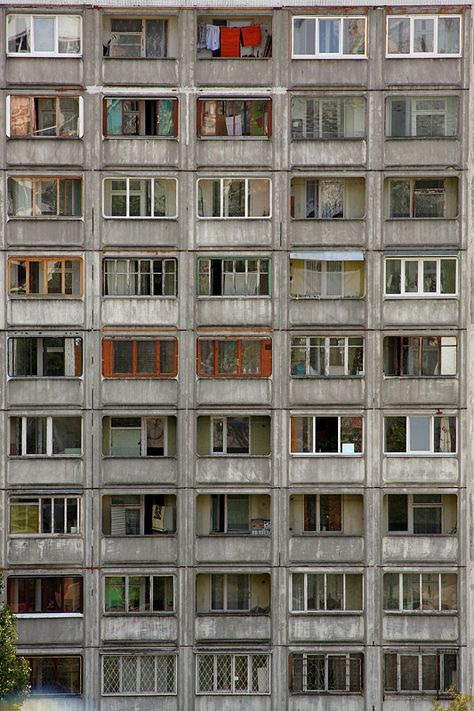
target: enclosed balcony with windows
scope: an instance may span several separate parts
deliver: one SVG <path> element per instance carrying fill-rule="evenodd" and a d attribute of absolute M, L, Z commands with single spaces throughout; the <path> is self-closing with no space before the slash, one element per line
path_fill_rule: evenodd
<path fill-rule="evenodd" d="M 141 494 L 118 493 L 102 496 L 102 530 L 101 553 L 103 562 L 110 564 L 129 564 L 131 560 L 137 563 L 168 564 L 175 563 L 177 554 L 176 525 L 176 495 L 168 493 L 157 493 Z"/>
<path fill-rule="evenodd" d="M 458 650 L 454 648 L 441 650 L 433 646 L 425 646 L 421 651 L 418 647 L 406 648 L 399 651 L 392 649 L 384 651 L 384 691 L 387 701 L 387 708 L 392 711 L 400 707 L 400 696 L 408 697 L 412 696 L 421 702 L 422 696 L 426 696 L 426 709 L 431 704 L 433 695 L 448 697 L 448 688 L 458 686 Z"/>
<path fill-rule="evenodd" d="M 247 562 L 260 563 L 269 562 L 271 547 L 271 500 L 269 494 L 227 493 L 216 494 L 199 494 L 196 501 L 196 557 L 199 562 L 207 563 L 218 562 Z"/>
<path fill-rule="evenodd" d="M 27 660 L 30 668 L 30 680 L 31 688 L 30 692 L 33 697 L 46 694 L 53 697 L 63 697 L 80 696 L 82 692 L 82 657 L 69 654 L 58 656 L 28 656 Z"/>
<path fill-rule="evenodd" d="M 236 653 L 202 653 L 196 654 L 196 685 L 197 700 L 196 709 L 218 709 L 223 703 L 223 695 L 242 697 L 244 707 L 250 711 L 270 708 L 267 702 L 271 691 L 271 655 L 264 653 L 248 653 L 243 649 Z M 201 700 L 200 695 L 207 695 L 208 699 Z M 214 703 L 212 699 L 213 694 L 218 696 Z M 268 697 L 260 699 L 263 694 Z"/>
<path fill-rule="evenodd" d="M 228 572 L 214 573 L 209 572 L 196 574 L 196 635 L 198 639 L 246 640 L 251 639 L 261 641 L 270 639 L 271 578 L 269 573 Z"/>
<path fill-rule="evenodd" d="M 363 496 L 359 494 L 321 493 L 294 493 L 290 494 L 289 509 L 290 561 L 295 562 L 308 563 L 315 562 L 335 562 L 348 563 L 362 561 L 364 553 L 364 505 Z"/>
<path fill-rule="evenodd" d="M 332 711 L 344 703 L 344 708 L 357 709 L 363 708 L 357 699 L 352 699 L 354 695 L 362 695 L 364 687 L 364 655 L 359 652 L 347 652 L 343 650 L 330 652 L 316 650 L 311 652 L 294 652 L 289 655 L 289 670 L 290 710 L 295 711 L 301 708 L 325 709 Z M 329 697 L 335 695 L 337 700 L 333 706 Z M 341 702 L 345 694 L 349 697 L 347 702 Z M 306 705 L 304 695 L 310 697 Z"/>
<path fill-rule="evenodd" d="M 156 76 L 159 76 L 159 86 L 176 85 L 177 79 L 179 50 L 179 18 L 175 15 L 166 16 L 155 14 L 151 16 L 123 15 L 117 16 L 104 13 L 102 19 L 102 69 L 104 85 L 156 85 Z"/>

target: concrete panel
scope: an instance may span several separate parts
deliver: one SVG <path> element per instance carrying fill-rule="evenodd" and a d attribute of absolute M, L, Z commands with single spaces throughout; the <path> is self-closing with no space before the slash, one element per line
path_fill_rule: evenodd
<path fill-rule="evenodd" d="M 426 249 L 427 246 L 458 246 L 460 243 L 460 224 L 458 219 L 421 219 L 411 218 L 409 219 L 401 219 L 385 220 L 383 224 L 383 237 L 385 246 L 398 246 L 414 248 L 418 247 Z"/>
<path fill-rule="evenodd" d="M 72 86 L 83 85 L 83 63 L 81 58 L 48 57 L 46 61 L 43 57 L 32 57 L 27 55 L 23 57 L 8 57 L 6 61 L 6 84 L 22 85 L 47 86 Z"/>
<path fill-rule="evenodd" d="M 269 695 L 258 696 L 246 694 L 242 696 L 232 695 L 215 695 L 217 696 L 196 695 L 193 700 L 193 711 L 274 711 L 274 703 Z"/>
<path fill-rule="evenodd" d="M 206 563 L 212 563 L 216 562 L 229 563 L 243 562 L 254 563 L 270 563 L 272 544 L 270 536 L 251 536 L 214 535 L 212 536 L 204 536 L 196 538 L 195 545 L 195 553 L 197 562 Z"/>
<path fill-rule="evenodd" d="M 363 483 L 365 478 L 365 463 L 362 457 L 333 456 L 335 457 L 317 456 L 311 457 L 291 457 L 289 463 L 289 478 L 291 483 L 298 484 L 315 484 L 324 483 L 333 484 L 337 483 L 358 484 Z"/>
<path fill-rule="evenodd" d="M 59 566 L 82 565 L 84 557 L 84 543 L 82 538 L 74 537 L 48 538 L 17 538 L 8 538 L 7 560 L 12 564 L 30 565 L 32 564 L 37 566 L 48 565 Z"/>
<path fill-rule="evenodd" d="M 131 236 L 133 233 L 133 245 L 137 247 L 143 246 L 150 247 L 168 247 L 178 246 L 179 242 L 179 224 L 177 220 L 170 220 L 152 219 L 148 220 L 114 219 L 103 219 L 101 232 L 102 242 L 103 246 L 110 246 L 125 247 L 130 246 L 131 240 Z"/>
<path fill-rule="evenodd" d="M 345 711 L 365 711 L 366 707 L 364 698 L 360 695 L 345 695 L 338 693 L 333 696 L 322 694 L 309 694 L 290 695 L 289 700 L 288 711 L 341 711 L 342 708 Z M 397 711 L 400 711 L 398 704 Z"/>
<path fill-rule="evenodd" d="M 238 615 L 226 614 L 224 613 L 220 615 L 197 615 L 195 619 L 195 636 L 197 640 L 222 640 L 233 641 L 244 640 L 248 643 L 249 640 L 256 641 L 270 640 L 271 636 L 271 621 L 270 616 L 264 615 L 252 615 L 248 614 Z"/>
<path fill-rule="evenodd" d="M 7 465 L 7 480 L 9 484 L 13 486 L 20 485 L 32 485 L 37 486 L 50 485 L 58 487 L 63 486 L 73 486 L 84 485 L 84 478 L 83 461 L 79 458 L 50 458 L 41 458 L 9 459 Z"/>
<path fill-rule="evenodd" d="M 357 139 L 340 139 L 338 140 L 295 140 L 291 142 L 290 151 L 290 165 L 295 166 L 349 166 L 353 167 L 357 165 L 363 166 L 366 160 L 366 151 L 367 145 L 365 140 Z"/>
<path fill-rule="evenodd" d="M 433 377 L 415 378 L 395 378 L 384 378 L 382 382 L 382 401 L 384 405 L 388 404 L 415 405 L 422 403 L 427 406 L 431 404 L 436 406 L 457 404 L 459 395 L 459 382 L 457 378 L 437 378 Z"/>
<path fill-rule="evenodd" d="M 16 166 L 65 166 L 82 165 L 84 158 L 84 145 L 82 140 L 78 139 L 49 139 L 33 138 L 31 139 L 9 139 L 6 144 L 6 161 L 7 165 Z"/>
<path fill-rule="evenodd" d="M 364 635 L 364 618 L 362 614 L 357 615 L 353 614 L 343 613 L 338 615 L 334 614 L 322 615 L 290 615 L 288 623 L 288 637 L 290 641 L 297 642 L 314 642 L 319 641 L 344 642 L 363 641 Z"/>
<path fill-rule="evenodd" d="M 198 59 L 194 65 L 195 75 L 195 84 L 210 86 L 271 86 L 273 82 L 273 63 L 271 58 L 250 58 L 246 59 L 236 58 L 218 58 L 214 59 Z"/>
<path fill-rule="evenodd" d="M 388 483 L 411 484 L 417 483 L 421 484 L 438 485 L 457 484 L 458 480 L 458 460 L 454 457 L 434 457 L 386 456 L 382 463 L 384 481 Z"/>
<path fill-rule="evenodd" d="M 325 58 L 320 60 L 316 59 L 305 60 L 301 59 L 290 61 L 290 71 L 289 84 L 294 87 L 303 86 L 318 87 L 330 84 L 333 88 L 339 86 L 349 87 L 366 85 L 368 78 L 368 61 L 364 59 L 351 60 L 351 59 L 338 60 Z"/>
<path fill-rule="evenodd" d="M 35 378 L 30 379 L 19 379 L 9 380 L 7 388 L 8 394 L 8 400 L 11 406 L 25 406 L 29 405 L 36 406 L 46 406 L 81 405 L 83 402 L 83 382 L 81 379 L 59 378 Z"/>
<path fill-rule="evenodd" d="M 177 405 L 178 389 L 178 382 L 174 379 L 103 379 L 101 391 L 102 397 L 102 403 L 104 406 L 121 405 L 153 406 L 173 405 Z"/>
<path fill-rule="evenodd" d="M 196 482 L 204 484 L 238 484 L 236 485 L 269 483 L 271 480 L 271 460 L 267 458 L 263 457 L 258 458 L 254 457 L 240 458 L 226 457 L 201 457 L 196 460 Z"/>
<path fill-rule="evenodd" d="M 101 622 L 101 637 L 103 641 L 111 641 L 115 642 L 124 641 L 128 643 L 133 642 L 155 642 L 160 639 L 160 642 L 173 641 L 177 639 L 177 618 L 173 615 L 140 615 L 123 616 L 117 615 L 111 616 L 103 615 Z"/>
<path fill-rule="evenodd" d="M 409 58 L 404 59 L 396 58 L 391 59 L 386 59 L 384 63 L 384 81 L 386 85 L 408 85 L 412 86 L 421 85 L 460 85 L 462 81 L 462 60 L 454 58 L 419 58 L 421 59 Z"/>
<path fill-rule="evenodd" d="M 364 246 L 366 237 L 366 225 L 365 220 L 344 220 L 335 219 L 331 220 L 291 220 L 289 227 L 289 236 L 290 244 L 295 246 L 322 247 L 326 248 L 346 246 Z"/>
<path fill-rule="evenodd" d="M 458 555 L 458 539 L 456 535 L 444 536 L 430 536 L 414 535 L 408 536 L 399 535 L 395 536 L 385 536 L 383 539 L 383 558 L 385 563 L 396 562 L 410 563 L 410 562 L 439 564 L 448 563 L 456 563 Z"/>
<path fill-rule="evenodd" d="M 457 325 L 459 318 L 459 301 L 456 299 L 423 299 L 406 299 L 394 300 L 386 299 L 383 303 L 383 325 L 390 325 L 407 326 L 422 325 L 423 327 L 434 326 Z"/>
<path fill-rule="evenodd" d="M 157 711 L 157 698 L 159 698 L 159 711 L 177 711 L 178 707 L 178 700 L 177 696 L 138 696 L 136 697 L 123 695 L 125 696 L 109 697 L 103 695 L 100 699 L 100 707 L 101 711 Z M 32 711 L 36 711 L 34 708 Z"/>
<path fill-rule="evenodd" d="M 31 326 L 38 327 L 38 325 L 53 326 L 74 326 L 78 327 L 84 324 L 84 301 L 77 299 L 73 299 L 69 300 L 65 298 L 59 299 L 50 298 L 46 299 L 26 298 L 28 299 L 9 299 L 7 302 L 7 322 L 12 325 L 17 326 Z"/>
<path fill-rule="evenodd" d="M 414 139 L 386 139 L 384 143 L 384 160 L 386 166 L 398 166 L 398 165 L 419 167 L 424 166 L 438 166 L 459 165 L 461 158 L 461 148 L 460 141 L 454 138 L 440 139 Z"/>
<path fill-rule="evenodd" d="M 440 613 L 436 614 L 415 613 L 409 615 L 396 613 L 394 614 L 384 614 L 383 619 L 383 636 L 385 640 L 389 642 L 393 641 L 414 642 L 418 643 L 422 641 L 451 642 L 456 642 L 458 638 L 458 620 L 457 615 L 445 614 Z"/>
<path fill-rule="evenodd" d="M 289 320 L 292 325 L 308 325 L 341 326 L 363 326 L 365 322 L 365 303 L 363 300 L 337 299 L 330 300 L 304 299 L 299 300 L 289 299 Z"/>
<path fill-rule="evenodd" d="M 109 166 L 158 166 L 177 165 L 178 160 L 179 146 L 178 140 L 173 139 L 136 137 L 132 139 L 124 138 L 114 138 L 104 139 L 103 144 L 103 164 Z"/>
<path fill-rule="evenodd" d="M 202 378 L 197 380 L 196 395 L 196 399 L 199 404 L 214 405 L 241 405 L 254 404 L 259 405 L 270 404 L 272 392 L 272 381 L 268 379 L 206 379 Z"/>
<path fill-rule="evenodd" d="M 102 537 L 101 544 L 101 555 L 102 563 L 108 564 L 129 563 L 132 561 L 136 564 L 158 564 L 175 563 L 177 559 L 177 540 L 175 536 L 158 536 Z"/>
<path fill-rule="evenodd" d="M 104 57 L 102 60 L 102 69 L 103 83 L 106 85 L 119 85 L 123 84 L 129 86 L 151 85 L 154 87 L 171 85 L 176 86 L 178 82 L 178 61 L 173 58 L 152 58 L 148 57 L 140 58 L 118 58 Z"/>
<path fill-rule="evenodd" d="M 35 247 L 47 246 L 56 247 L 60 249 L 83 245 L 85 226 L 83 221 L 79 219 L 24 219 L 12 219 L 7 222 L 5 229 L 7 245 L 31 248 L 34 243 Z"/>
<path fill-rule="evenodd" d="M 240 169 L 245 166 L 270 166 L 272 162 L 272 139 L 243 139 L 201 139 L 196 142 L 196 159 L 197 167 L 204 166 L 220 166 L 225 167 L 232 166 L 236 166 Z"/>
<path fill-rule="evenodd" d="M 234 249 L 250 246 L 255 247 L 256 244 L 263 248 L 272 246 L 273 238 L 273 232 L 272 221 L 265 219 L 256 219 L 230 220 L 231 228 L 228 229 L 229 220 L 207 220 L 203 219 L 196 221 L 195 227 L 196 231 L 196 242 L 199 247 L 221 247 L 227 245 Z"/>
<path fill-rule="evenodd" d="M 310 406 L 320 404 L 326 405 L 330 403 L 333 405 L 343 404 L 352 405 L 362 405 L 365 398 L 365 382 L 363 377 L 357 378 L 289 378 L 289 400 L 291 405 L 306 405 Z"/>
<path fill-rule="evenodd" d="M 133 459 L 111 458 L 104 458 L 102 461 L 101 472 L 101 481 L 102 485 L 128 485 L 132 484 L 136 487 L 143 484 L 147 485 L 160 484 L 174 484 L 177 480 L 177 463 L 176 459 L 166 458 L 147 458 L 146 457 Z"/>
<path fill-rule="evenodd" d="M 410 696 L 404 692 L 403 697 L 403 707 L 404 711 L 432 711 L 432 694 L 427 694 L 428 698 L 418 695 Z M 400 711 L 400 694 L 395 695 L 391 699 L 388 693 L 385 693 L 382 709 L 382 711 Z"/>
<path fill-rule="evenodd" d="M 259 326 L 271 324 L 272 318 L 272 303 L 271 298 L 265 297 L 254 298 L 250 297 L 240 297 L 232 298 L 217 297 L 213 298 L 198 298 L 196 306 L 196 322 L 199 324 L 218 325 L 249 326 L 255 325 Z"/>
<path fill-rule="evenodd" d="M 105 297 L 102 301 L 102 320 L 105 325 L 131 325 L 135 326 L 176 325 L 178 320 L 178 299 L 174 298 L 158 297 Z"/>
<path fill-rule="evenodd" d="M 83 621 L 82 617 L 70 617 L 58 614 L 47 617 L 37 617 L 33 618 L 20 616 L 16 616 L 16 628 L 18 635 L 18 643 L 23 645 L 32 644 L 38 644 L 42 645 L 49 644 L 58 645 L 65 644 L 69 645 L 74 644 L 81 644 L 83 640 Z"/>
<path fill-rule="evenodd" d="M 315 536 L 307 535 L 305 536 L 293 536 L 289 538 L 289 557 L 291 562 L 311 563 L 316 562 L 347 563 L 363 562 L 365 546 L 363 536 L 327 535 Z"/>

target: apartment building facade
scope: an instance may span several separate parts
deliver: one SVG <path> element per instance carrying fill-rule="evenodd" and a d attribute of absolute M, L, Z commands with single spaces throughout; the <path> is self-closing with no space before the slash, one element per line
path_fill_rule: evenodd
<path fill-rule="evenodd" d="M 19 651 L 31 660 L 33 709 L 41 693 L 53 704 L 88 710 L 194 711 L 425 710 L 453 684 L 468 692 L 473 686 L 471 606 L 471 349 L 470 247 L 472 22 L 470 4 L 332 4 L 224 3 L 220 6 L 105 1 L 2 5 L 0 134 L 2 163 L 1 369 L 2 419 L 0 554 L 6 597 L 16 615 Z"/>

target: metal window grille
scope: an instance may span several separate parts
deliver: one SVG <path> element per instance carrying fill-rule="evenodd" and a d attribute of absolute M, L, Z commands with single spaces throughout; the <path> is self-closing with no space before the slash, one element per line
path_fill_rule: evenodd
<path fill-rule="evenodd" d="M 197 692 L 203 694 L 266 694 L 270 693 L 270 666 L 269 655 L 265 654 L 198 654 L 197 659 Z"/>
<path fill-rule="evenodd" d="M 103 657 L 103 695 L 110 695 L 118 694 L 123 695 L 171 695 L 176 694 L 176 655 L 108 655 Z"/>

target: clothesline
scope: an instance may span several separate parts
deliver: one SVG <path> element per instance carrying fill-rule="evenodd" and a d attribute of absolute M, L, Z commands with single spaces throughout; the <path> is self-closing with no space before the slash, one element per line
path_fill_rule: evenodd
<path fill-rule="evenodd" d="M 261 26 L 258 24 L 241 27 L 229 27 L 210 24 L 199 24 L 198 28 L 197 47 L 214 51 L 220 50 L 221 57 L 240 57 L 240 47 L 256 47 L 260 45 L 262 41 L 262 37 Z"/>

